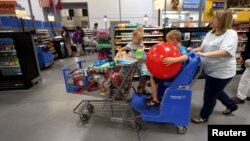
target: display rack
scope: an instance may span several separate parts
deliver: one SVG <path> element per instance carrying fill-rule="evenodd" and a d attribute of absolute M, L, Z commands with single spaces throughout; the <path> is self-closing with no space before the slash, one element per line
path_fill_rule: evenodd
<path fill-rule="evenodd" d="M 109 57 L 112 57 L 111 53 L 112 45 L 111 47 L 110 36 L 110 32 L 107 30 L 99 30 L 98 32 L 97 30 L 97 34 L 96 38 L 97 42 L 96 48 L 98 52 L 98 59 L 105 59 Z"/>
<path fill-rule="evenodd" d="M 127 45 L 132 39 L 132 32 L 136 29 L 137 25 L 131 24 L 118 24 L 115 26 L 114 33 L 114 41 L 112 41 L 114 44 L 114 52 L 118 51 L 121 48 Z M 150 49 L 153 45 L 160 43 L 161 43 L 164 41 L 163 36 L 163 29 L 160 27 L 145 27 L 143 28 L 144 32 L 144 36 L 143 43 L 145 45 L 145 49 L 146 51 Z"/>
<path fill-rule="evenodd" d="M 35 45 L 37 46 L 39 45 L 45 48 L 52 54 L 53 54 L 55 60 L 56 59 L 58 58 L 58 55 L 56 51 L 52 41 L 51 40 L 49 33 L 49 30 L 45 29 L 37 29 L 36 32 L 35 39 L 36 37 L 35 41 Z"/>
<path fill-rule="evenodd" d="M 164 35 L 166 36 L 168 32 L 174 29 L 179 30 L 181 33 L 182 45 L 186 47 L 191 47 L 193 48 L 200 47 L 201 43 L 202 43 L 203 39 L 209 30 L 211 30 L 211 28 L 201 27 L 199 28 L 164 28 Z"/>
<path fill-rule="evenodd" d="M 84 33 L 85 37 L 92 38 L 94 36 L 92 32 L 92 30 L 88 29 L 89 30 L 84 30 Z"/>
<path fill-rule="evenodd" d="M 34 43 L 38 44 L 43 45 L 48 45 L 50 41 L 49 31 L 46 29 L 37 29 L 36 32 L 36 42 Z"/>
<path fill-rule="evenodd" d="M 247 34 L 249 31 L 250 23 L 248 22 L 234 22 L 233 27 L 234 30 L 237 31 L 238 35 L 238 47 L 236 52 L 237 68 L 237 72 L 240 73 L 241 73 L 245 70 L 242 68 L 242 64 L 240 62 L 240 58 L 241 56 L 244 52 L 246 47 L 247 47 L 246 45 L 248 41 L 250 38 L 250 37 L 247 36 Z"/>
<path fill-rule="evenodd" d="M 96 50 L 97 40 L 96 42 L 96 37 L 93 35 L 92 30 L 88 29 L 85 29 L 84 32 L 84 41 L 85 53 L 94 53 Z"/>

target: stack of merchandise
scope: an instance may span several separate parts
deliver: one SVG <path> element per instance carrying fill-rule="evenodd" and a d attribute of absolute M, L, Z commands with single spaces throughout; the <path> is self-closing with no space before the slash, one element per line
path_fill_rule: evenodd
<path fill-rule="evenodd" d="M 69 92 L 79 94 L 84 94 L 85 91 L 92 91 L 101 89 L 104 85 L 110 85 L 108 84 L 110 80 L 106 79 L 109 77 L 110 71 L 114 66 L 114 62 L 109 60 L 97 60 L 86 69 L 78 69 L 66 75 L 67 83 L 67 85 Z"/>
<path fill-rule="evenodd" d="M 66 83 L 67 89 L 69 93 L 78 94 L 88 94 L 87 92 L 99 90 L 99 95 L 104 96 L 110 99 L 119 100 L 117 101 L 124 100 L 128 97 L 132 83 L 134 73 L 135 75 L 136 69 L 132 67 L 136 67 L 136 65 L 120 65 L 120 67 L 118 63 L 115 67 L 115 62 L 112 60 L 104 59 L 106 60 L 98 60 L 94 62 L 85 69 L 77 69 L 67 74 L 66 75 Z M 88 93 L 91 94 L 97 94 L 95 93 Z"/>
<path fill-rule="evenodd" d="M 98 51 L 98 59 L 104 59 L 108 57 L 108 54 L 112 48 L 110 41 L 110 39 L 109 32 L 105 30 L 101 30 L 97 32 L 97 45 L 96 47 Z"/>

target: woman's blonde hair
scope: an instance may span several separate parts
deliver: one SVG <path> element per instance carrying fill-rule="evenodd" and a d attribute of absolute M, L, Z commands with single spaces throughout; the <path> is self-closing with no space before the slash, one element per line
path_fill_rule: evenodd
<path fill-rule="evenodd" d="M 225 10 L 218 10 L 214 12 L 214 18 L 218 19 L 219 23 L 219 24 L 217 29 L 213 29 L 212 32 L 213 33 L 216 35 L 221 35 L 225 33 L 227 29 L 231 29 L 233 19 L 233 15 L 232 17 L 233 13 L 232 10 L 227 9 Z"/>
<path fill-rule="evenodd" d="M 180 44 L 181 42 L 181 32 L 177 30 L 172 30 L 169 32 L 168 33 L 166 36 L 167 39 L 176 39 Z"/>
<path fill-rule="evenodd" d="M 139 36 L 143 36 L 144 34 L 143 28 L 142 27 L 138 27 L 133 31 L 132 36 L 134 37 Z"/>

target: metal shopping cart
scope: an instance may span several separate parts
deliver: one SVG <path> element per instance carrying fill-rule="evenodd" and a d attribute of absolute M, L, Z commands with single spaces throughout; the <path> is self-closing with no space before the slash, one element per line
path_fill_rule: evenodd
<path fill-rule="evenodd" d="M 97 89 L 94 88 L 95 82 L 89 83 L 81 82 L 85 84 L 79 86 L 76 82 L 80 80 L 80 82 L 95 76 L 88 76 L 88 70 L 82 66 L 87 63 L 84 61 L 78 61 L 75 65 L 63 67 L 63 74 L 65 82 L 66 89 L 68 93 L 88 95 L 99 98 L 94 100 L 92 99 L 84 99 L 74 108 L 73 113 L 78 114 L 82 121 L 87 121 L 92 116 L 104 118 L 111 120 L 109 121 L 114 121 L 122 123 L 127 122 L 134 128 L 138 131 L 140 128 L 139 124 L 136 123 L 135 119 L 135 114 L 131 108 L 129 99 L 130 97 L 129 93 L 132 86 L 132 81 L 137 67 L 137 63 L 116 65 L 115 67 L 106 69 L 105 75 L 99 77 L 103 77 L 101 81 L 97 85 Z M 106 90 L 105 95 L 101 92 L 104 85 Z M 76 75 L 73 73 L 77 71 Z"/>

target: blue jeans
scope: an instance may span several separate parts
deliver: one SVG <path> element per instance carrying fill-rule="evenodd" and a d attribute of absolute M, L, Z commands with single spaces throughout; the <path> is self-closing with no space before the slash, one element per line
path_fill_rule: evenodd
<path fill-rule="evenodd" d="M 200 112 L 200 117 L 206 119 L 210 118 L 209 117 L 212 113 L 216 104 L 216 99 L 220 100 L 222 104 L 226 106 L 227 108 L 231 109 L 236 107 L 236 105 L 228 96 L 224 91 L 224 89 L 229 82 L 230 82 L 232 78 L 222 79 L 216 78 L 206 75 L 205 84 L 204 95 L 203 102 L 203 106 Z"/>

